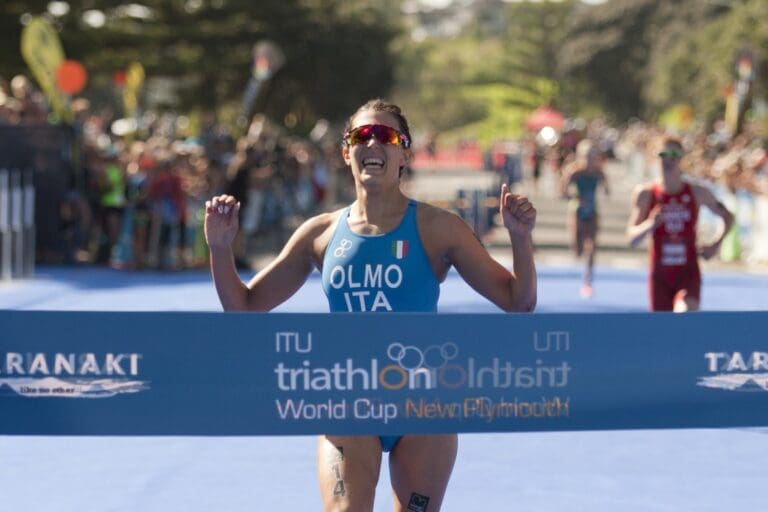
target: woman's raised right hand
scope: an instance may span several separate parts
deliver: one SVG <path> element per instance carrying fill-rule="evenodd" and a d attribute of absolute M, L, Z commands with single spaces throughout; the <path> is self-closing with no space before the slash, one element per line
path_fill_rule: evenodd
<path fill-rule="evenodd" d="M 219 195 L 206 202 L 205 224 L 204 225 L 206 242 L 211 249 L 220 248 L 226 248 L 230 247 L 235 238 L 239 228 L 239 217 L 240 203 L 233 196 L 227 195 Z"/>

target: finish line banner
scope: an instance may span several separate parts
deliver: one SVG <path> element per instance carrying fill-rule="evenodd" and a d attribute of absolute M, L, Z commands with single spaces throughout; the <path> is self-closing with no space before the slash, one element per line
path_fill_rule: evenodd
<path fill-rule="evenodd" d="M 531 431 L 768 426 L 768 313 L 463 315 L 445 314 L 260 314 L 188 313 L 92 313 L 0 311 L 0 435 L 201 435 L 418 434 L 452 432 Z"/>

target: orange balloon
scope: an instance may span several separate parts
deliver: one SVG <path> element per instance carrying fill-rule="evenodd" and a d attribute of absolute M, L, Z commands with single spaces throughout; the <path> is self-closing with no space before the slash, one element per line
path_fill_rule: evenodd
<path fill-rule="evenodd" d="M 124 87 L 126 84 L 126 72 L 122 70 L 118 70 L 113 73 L 113 83 L 118 87 Z"/>
<path fill-rule="evenodd" d="M 87 73 L 82 64 L 74 60 L 65 60 L 57 68 L 55 76 L 57 85 L 61 91 L 67 94 L 76 94 L 83 90 L 87 82 Z"/>

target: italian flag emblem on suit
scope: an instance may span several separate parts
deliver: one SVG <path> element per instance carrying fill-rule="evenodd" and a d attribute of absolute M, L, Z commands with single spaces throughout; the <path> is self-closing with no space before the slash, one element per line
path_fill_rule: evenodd
<path fill-rule="evenodd" d="M 399 260 L 405 258 L 408 252 L 408 240 L 397 240 L 392 242 L 392 253 L 395 258 Z"/>

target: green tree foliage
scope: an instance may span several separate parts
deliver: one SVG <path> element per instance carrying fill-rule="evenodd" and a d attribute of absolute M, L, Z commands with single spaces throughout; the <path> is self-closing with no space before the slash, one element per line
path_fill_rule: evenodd
<path fill-rule="evenodd" d="M 285 63 L 261 90 L 254 108 L 279 122 L 290 114 L 298 129 L 311 127 L 318 118 L 341 119 L 367 98 L 388 94 L 393 82 L 393 61 L 389 44 L 397 33 L 397 25 L 384 9 L 371 2 L 352 3 L 336 0 L 151 0 L 140 2 L 147 9 L 137 12 L 128 0 L 71 0 L 69 13 L 55 20 L 67 57 L 81 61 L 90 73 L 89 87 L 84 94 L 99 98 L 99 92 L 111 87 L 112 74 L 136 60 L 144 66 L 148 80 L 159 76 L 171 78 L 179 87 L 180 109 L 211 108 L 240 103 L 252 70 L 252 50 L 255 43 L 265 39 L 276 43 L 285 55 Z M 0 31 L 8 49 L 0 59 L 0 68 L 8 75 L 27 71 L 18 52 L 22 13 L 44 14 L 48 1 L 6 1 L 0 3 Z M 83 12 L 96 6 L 107 15 L 105 25 L 96 29 L 83 23 Z"/>
<path fill-rule="evenodd" d="M 0 75 L 7 79 L 14 75 L 25 72 L 27 68 L 22 58 L 20 45 L 21 25 L 21 17 L 26 13 L 32 12 L 41 13 L 45 11 L 48 2 L 43 0 L 6 0 L 0 3 L 0 40 L 3 49 L 0 53 Z"/>
<path fill-rule="evenodd" d="M 416 126 L 442 133 L 442 140 L 474 136 L 484 145 L 501 138 L 519 136 L 523 130 L 526 116 L 540 105 L 551 104 L 558 106 L 561 101 L 558 71 L 555 58 L 566 34 L 565 23 L 574 1 L 510 3 L 488 0 L 476 3 L 473 21 L 466 26 L 458 37 L 433 36 L 418 44 L 406 36 L 398 41 L 398 60 L 397 100 L 406 107 Z"/>
<path fill-rule="evenodd" d="M 275 42 L 285 54 L 285 64 L 262 88 L 253 109 L 280 123 L 289 118 L 296 131 L 307 131 L 319 117 L 341 122 L 360 103 L 374 96 L 392 97 L 404 106 L 417 132 L 431 130 L 461 138 L 473 132 L 483 141 L 520 135 L 527 115 L 540 105 L 549 104 L 573 116 L 601 113 L 618 122 L 635 116 L 651 119 L 675 104 L 690 104 L 698 116 L 709 120 L 722 114 L 724 89 L 733 80 L 733 59 L 739 48 L 750 47 L 760 63 L 768 58 L 768 3 L 764 0 L 612 0 L 594 7 L 577 0 L 522 2 L 494 0 L 457 1 L 445 9 L 422 13 L 421 23 L 452 17 L 465 20 L 462 31 L 449 36 L 436 31 L 425 37 L 415 37 L 399 9 L 400 2 L 324 0 L 145 0 L 136 4 L 127 0 L 71 0 L 69 13 L 55 20 L 67 56 L 82 61 L 91 75 L 86 95 L 97 103 L 111 102 L 119 109 L 119 97 L 112 84 L 112 74 L 136 60 L 145 67 L 148 80 L 159 76 L 171 78 L 179 89 L 179 109 L 214 108 L 237 112 L 251 74 L 253 44 L 264 39 Z M 49 0 L 5 0 L 0 3 L 0 37 L 6 50 L 0 53 L 0 73 L 7 78 L 27 71 L 19 50 L 22 16 L 44 14 Z M 83 23 L 83 11 L 97 7 L 107 15 L 104 27 L 94 28 Z M 759 66 L 755 92 L 765 99 L 766 66 Z"/>
<path fill-rule="evenodd" d="M 411 51 L 396 51 L 401 56 L 398 71 L 397 101 L 403 105 L 414 124 L 424 130 L 428 129 L 442 132 L 482 118 L 486 115 L 486 109 L 483 103 L 471 98 L 465 90 L 466 84 L 474 82 L 483 72 L 483 68 L 477 65 L 477 60 L 474 53 L 479 47 L 474 41 L 462 38 L 453 40 L 428 40 L 420 45 L 414 45 Z M 491 43 L 486 43 L 483 54 L 491 60 L 496 52 Z M 409 46 L 411 42 L 407 41 L 403 46 Z"/>
<path fill-rule="evenodd" d="M 710 121 L 723 116 L 725 98 L 723 92 L 732 85 L 735 75 L 735 56 L 744 49 L 751 50 L 758 65 L 754 84 L 756 95 L 764 100 L 766 96 L 766 63 L 768 59 L 768 4 L 760 0 L 752 0 L 742 3 L 734 4 L 730 10 L 695 31 L 687 31 L 669 47 L 667 52 L 659 56 L 653 77 L 646 91 L 646 96 L 650 109 L 660 111 L 673 105 L 683 103 L 690 105 L 701 120 Z"/>
<path fill-rule="evenodd" d="M 671 77 L 659 77 L 659 67 L 681 40 L 690 37 L 711 22 L 729 11 L 729 3 L 698 0 L 612 0 L 599 6 L 580 6 L 569 21 L 568 34 L 558 60 L 563 76 L 587 85 L 586 94 L 597 100 L 604 109 L 620 120 L 635 116 L 650 116 L 663 101 L 658 89 L 666 86 L 650 85 L 657 80 L 664 81 Z M 690 78 L 691 70 L 677 70 L 682 77 Z M 718 44 L 718 38 L 714 37 L 711 44 Z"/>

